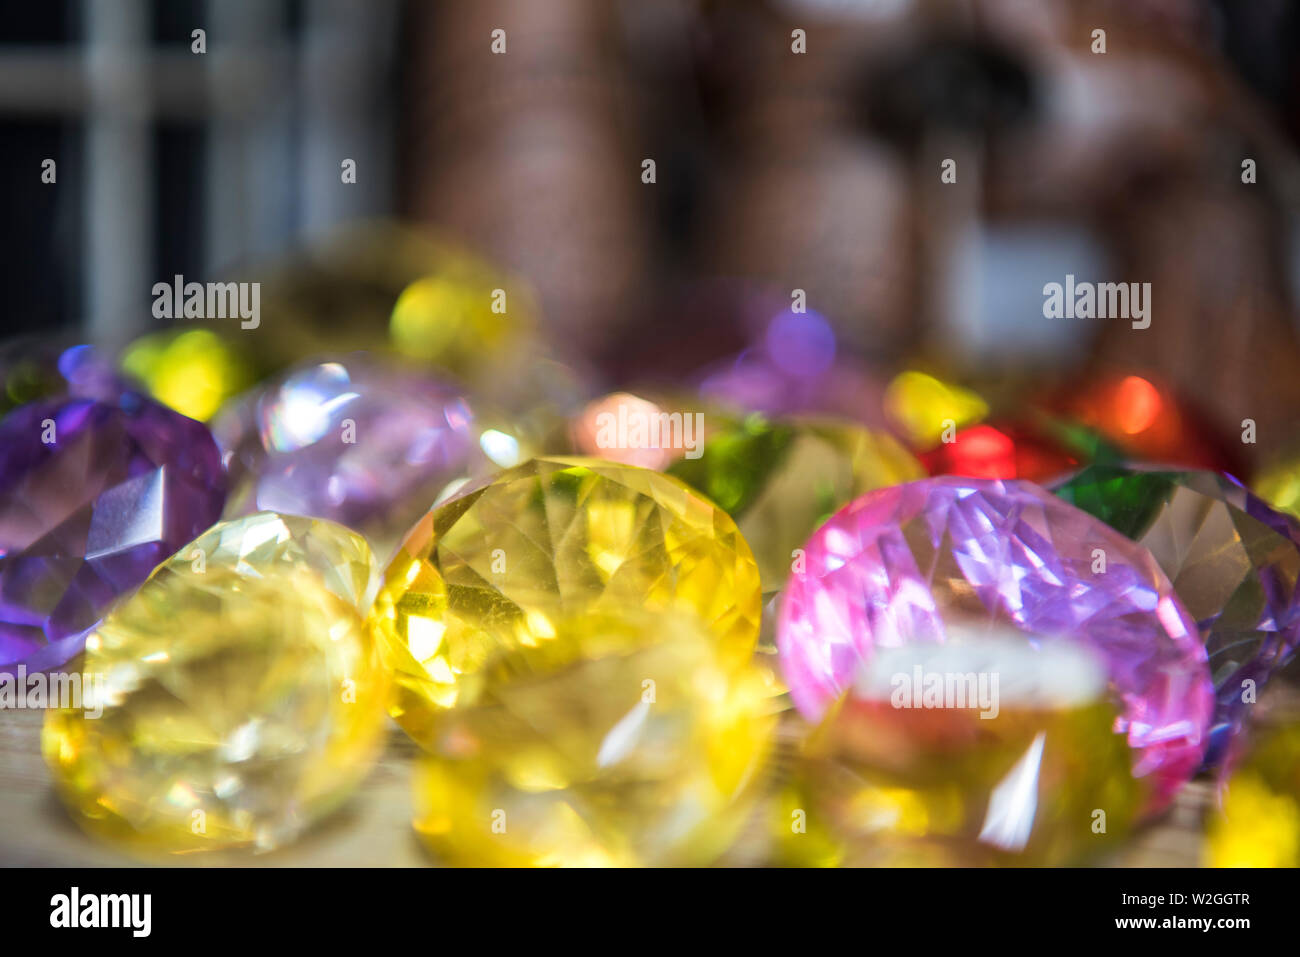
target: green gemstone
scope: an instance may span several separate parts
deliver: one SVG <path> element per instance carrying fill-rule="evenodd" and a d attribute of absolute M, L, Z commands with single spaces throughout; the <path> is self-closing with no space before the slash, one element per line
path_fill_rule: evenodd
<path fill-rule="evenodd" d="M 698 459 L 678 459 L 667 471 L 702 492 L 732 516 L 756 555 L 764 591 L 779 589 L 790 572 L 794 551 L 803 546 L 810 534 L 836 510 L 867 491 L 923 477 L 921 465 L 894 438 L 852 423 L 821 419 L 795 419 L 772 422 L 755 415 L 711 435 Z"/>
<path fill-rule="evenodd" d="M 1087 467 L 1054 490 L 1058 496 L 1107 523 L 1148 549 L 1171 581 L 1177 595 L 1200 626 L 1218 699 L 1206 764 L 1219 764 L 1242 720 L 1255 690 L 1292 656 L 1300 639 L 1300 527 L 1226 476 L 1211 471 L 1146 469 L 1105 465 Z"/>
<path fill-rule="evenodd" d="M 1178 479 L 1188 473 L 1172 472 L 1140 471 L 1117 466 L 1101 465 L 1085 468 L 1054 490 L 1058 496 L 1106 523 L 1128 537 L 1138 540 L 1151 527 L 1161 510 L 1167 507 L 1179 484 Z"/>

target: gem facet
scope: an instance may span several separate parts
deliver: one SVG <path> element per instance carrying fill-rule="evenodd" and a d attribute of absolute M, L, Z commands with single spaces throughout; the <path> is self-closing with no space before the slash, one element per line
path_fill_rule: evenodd
<path fill-rule="evenodd" d="M 1116 705 L 1107 698 L 1104 668 L 1083 645 L 1070 641 L 1045 641 L 1033 649 L 1018 636 L 950 633 L 947 644 L 916 643 L 878 650 L 852 688 L 813 735 L 797 773 L 812 818 L 824 822 L 840 841 L 839 863 L 849 866 L 899 866 L 1054 865 L 1079 863 L 1112 846 L 1128 832 L 1145 802 L 1145 785 L 1129 774 L 1130 750 L 1115 732 Z M 1097 811 L 1104 811 L 1104 830 L 1096 831 Z"/>
<path fill-rule="evenodd" d="M 398 680 L 392 715 L 418 741 L 428 741 L 437 718 L 483 680 L 485 663 L 545 640 L 559 618 L 592 610 L 616 613 L 629 607 L 682 608 L 703 617 L 727 652 L 742 660 L 754 652 L 760 625 L 759 576 L 751 551 L 727 514 L 680 481 L 653 471 L 594 459 L 546 458 L 531 460 L 439 505 L 412 528 L 390 565 L 373 614 L 380 645 Z"/>
<path fill-rule="evenodd" d="M 873 489 L 923 477 L 924 473 L 916 459 L 891 437 L 854 424 L 830 420 L 794 419 L 771 423 L 755 416 L 711 436 L 699 458 L 681 458 L 668 471 L 701 491 L 732 515 L 756 556 L 765 592 L 778 589 L 790 571 L 795 551 L 830 514 L 855 497 Z"/>
<path fill-rule="evenodd" d="M 134 393 L 123 393 L 115 405 L 82 398 L 33 402 L 16 409 L 0 422 L 0 671 L 10 672 L 21 663 L 31 672 L 59 666 L 81 650 L 85 630 L 94 625 L 115 598 L 140 584 L 155 566 L 218 519 L 225 499 L 225 478 L 216 444 L 203 426 Z"/>
<path fill-rule="evenodd" d="M 264 386 L 222 416 L 214 427 L 237 481 L 229 510 L 233 515 L 266 510 L 324 518 L 355 528 L 379 542 L 405 528 L 453 481 L 467 479 L 472 463 L 485 464 L 475 447 L 474 415 L 465 397 L 449 385 L 396 364 L 359 354 L 339 360 L 302 365 Z"/>
<path fill-rule="evenodd" d="M 382 744 L 387 674 L 380 666 L 364 617 L 378 583 L 378 567 L 362 537 L 331 523 L 264 513 L 214 526 L 157 569 L 136 593 L 109 614 L 88 638 L 82 674 L 94 706 L 49 712 L 42 744 L 61 796 L 89 830 L 148 851 L 180 852 L 250 845 L 264 850 L 282 844 L 340 804 L 368 770 Z"/>
<path fill-rule="evenodd" d="M 1215 764 L 1223 758 L 1232 736 L 1240 728 L 1246 700 L 1293 654 L 1300 641 L 1300 525 L 1269 507 L 1226 476 L 1205 471 L 1166 471 L 1097 466 L 1085 469 L 1055 489 L 1058 496 L 1102 520 L 1148 549 L 1173 583 L 1175 591 L 1197 622 L 1207 649 L 1218 701 L 1206 763 Z"/>
<path fill-rule="evenodd" d="M 707 865 L 733 842 L 761 785 L 776 719 L 765 713 L 767 692 L 754 667 L 731 663 L 716 639 L 694 615 L 633 613 L 612 617 L 597 615 L 557 621 L 552 632 L 533 643 L 489 648 L 481 677 L 443 717 L 416 776 L 416 831 L 438 857 L 453 865 L 544 866 Z"/>
<path fill-rule="evenodd" d="M 777 641 L 784 675 L 799 710 L 816 721 L 878 650 L 915 642 L 943 642 L 950 627 L 1012 625 L 1033 645 L 1043 638 L 1072 638 L 1094 650 L 1105 664 L 1113 695 L 1123 704 L 1116 731 L 1126 734 L 1134 753 L 1134 775 L 1156 779 L 1158 802 L 1169 796 L 1201 764 L 1213 708 L 1211 677 L 1195 624 L 1150 554 L 1099 521 L 1029 483 L 941 477 L 880 490 L 862 496 L 830 518 L 806 543 L 804 567 L 791 574 L 782 598 Z"/>

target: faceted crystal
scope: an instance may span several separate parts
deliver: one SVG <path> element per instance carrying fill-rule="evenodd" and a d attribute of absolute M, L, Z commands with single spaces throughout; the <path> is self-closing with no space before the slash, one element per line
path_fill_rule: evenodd
<path fill-rule="evenodd" d="M 1210 823 L 1206 845 L 1206 865 L 1212 867 L 1300 867 L 1300 721 L 1254 731 L 1250 748 L 1232 767 L 1220 794 L 1220 806 Z"/>
<path fill-rule="evenodd" d="M 797 418 L 770 423 L 756 416 L 710 436 L 699 458 L 681 458 L 672 464 L 668 471 L 698 489 L 731 514 L 756 555 L 765 592 L 777 590 L 790 571 L 795 551 L 831 513 L 857 496 L 874 489 L 922 477 L 924 473 L 916 459 L 891 437 L 848 422 Z"/>
<path fill-rule="evenodd" d="M 261 282 L 260 326 L 239 333 L 261 365 L 274 369 L 285 369 L 313 355 L 361 350 L 404 354 L 431 369 L 448 370 L 464 381 L 489 383 L 499 392 L 514 385 L 502 370 L 517 371 L 538 358 L 535 300 L 525 280 L 496 268 L 455 242 L 436 238 L 427 227 L 411 228 L 392 221 L 369 221 L 340 228 L 243 278 Z"/>
<path fill-rule="evenodd" d="M 90 698 L 81 708 L 49 712 L 42 744 L 59 792 L 81 823 L 93 832 L 150 851 L 183 852 L 245 846 L 268 849 L 288 841 L 342 802 L 365 774 L 381 748 L 387 680 L 364 620 L 379 580 L 378 567 L 361 536 L 328 522 L 261 513 L 213 527 L 160 567 L 88 636 L 82 681 Z"/>
<path fill-rule="evenodd" d="M 709 365 L 697 378 L 700 396 L 743 413 L 757 412 L 771 417 L 804 414 L 836 416 L 876 426 L 883 425 L 882 406 L 883 384 L 862 365 L 839 354 L 841 348 L 835 331 L 827 319 L 813 311 L 794 312 L 788 305 L 777 307 L 769 301 L 766 308 L 755 311 L 748 319 L 748 343 L 741 351 Z M 696 325 L 708 331 L 712 338 L 718 321 L 714 313 Z"/>
<path fill-rule="evenodd" d="M 251 357 L 236 339 L 219 335 L 210 329 L 198 328 L 175 332 L 155 333 L 137 339 L 124 350 L 121 360 L 122 369 L 143 383 L 156 400 L 185 415 L 201 421 L 208 421 L 224 403 L 252 385 L 258 374 Z"/>
<path fill-rule="evenodd" d="M 1193 621 L 1150 554 L 1103 523 L 1029 483 L 940 477 L 868 493 L 834 515 L 806 543 L 805 563 L 791 574 L 783 595 L 777 638 L 784 675 L 799 709 L 816 721 L 878 650 L 915 642 L 943 642 L 950 627 L 1015 626 L 1032 646 L 1047 638 L 1069 638 L 1094 649 L 1105 665 L 1114 700 L 1122 707 L 1114 729 L 1128 736 L 1136 776 L 1155 778 L 1158 804 L 1198 768 L 1203 755 L 1214 704 L 1206 654 Z"/>
<path fill-rule="evenodd" d="M 115 372 L 111 359 L 90 345 L 60 345 L 43 339 L 19 338 L 0 346 L 0 416 L 15 407 L 35 400 L 65 397 L 89 398 L 115 403 L 122 393 L 137 387 Z"/>
<path fill-rule="evenodd" d="M 1273 459 L 1259 470 L 1251 482 L 1251 488 L 1259 498 L 1274 508 L 1300 520 L 1300 455 L 1291 450 Z"/>
<path fill-rule="evenodd" d="M 141 583 L 155 566 L 218 519 L 225 499 L 225 478 L 217 447 L 205 427 L 134 393 L 122 393 L 115 405 L 81 398 L 30 402 L 0 420 L 0 672 L 11 672 L 21 663 L 30 671 L 57 667 L 81 650 L 85 630 L 95 624 L 113 600 Z"/>
<path fill-rule="evenodd" d="M 572 422 L 569 430 L 573 447 L 579 454 L 646 468 L 662 469 L 688 452 L 686 444 L 701 445 L 704 437 L 695 433 L 694 413 L 669 409 L 650 399 L 628 393 L 614 392 L 591 401 Z"/>
<path fill-rule="evenodd" d="M 1207 649 L 1218 702 L 1206 762 L 1208 766 L 1221 760 L 1233 734 L 1240 728 L 1246 705 L 1273 672 L 1293 654 L 1300 640 L 1300 525 L 1272 509 L 1228 477 L 1212 472 L 1155 470 L 1100 466 L 1085 469 L 1055 489 L 1057 495 L 1100 519 L 1148 549 L 1172 582 L 1176 593 L 1196 621 Z"/>
<path fill-rule="evenodd" d="M 1129 748 L 1114 731 L 1118 711 L 1107 695 L 1103 664 L 1083 645 L 1069 641 L 1043 641 L 1034 649 L 1017 636 L 951 633 L 947 644 L 914 643 L 880 650 L 810 740 L 796 773 L 810 822 L 827 829 L 839 845 L 838 862 L 847 866 L 1061 865 L 1083 862 L 1114 846 L 1128 833 L 1146 800 L 1145 785 L 1129 773 Z M 795 850 L 802 836 L 784 840 Z"/>
<path fill-rule="evenodd" d="M 1232 472 L 1239 471 L 1240 458 L 1216 432 L 1205 415 L 1170 389 L 1147 377 L 1136 375 L 1111 375 L 1084 382 L 1068 384 L 1043 402 L 1046 409 L 1094 430 L 1128 458 L 1184 467 Z"/>
<path fill-rule="evenodd" d="M 915 448 L 924 449 L 939 445 L 948 426 L 960 429 L 981 421 L 989 412 L 989 405 L 976 393 L 922 372 L 912 370 L 901 373 L 890 382 L 885 393 L 885 411 L 891 423 Z"/>
<path fill-rule="evenodd" d="M 942 443 L 918 456 L 930 475 L 951 475 L 990 479 L 1022 479 L 1040 482 L 1066 475 L 1094 457 L 1087 450 L 1040 426 L 1017 422 L 998 422 L 974 425 L 956 432 L 951 441 Z"/>
<path fill-rule="evenodd" d="M 268 510 L 325 518 L 355 528 L 379 543 L 405 529 L 452 481 L 464 481 L 473 465 L 486 466 L 476 447 L 475 417 L 465 396 L 451 385 L 392 362 L 357 353 L 341 360 L 306 364 L 276 378 L 222 414 L 214 427 L 236 481 L 229 514 Z"/>
<path fill-rule="evenodd" d="M 727 514 L 678 480 L 646 469 L 584 458 L 545 458 L 530 461 L 437 506 L 413 527 L 389 567 L 373 616 L 381 647 L 398 683 L 392 714 L 417 741 L 428 742 L 439 713 L 474 691 L 488 662 L 536 644 L 551 633 L 558 618 L 590 610 L 616 612 L 635 607 L 679 607 L 703 617 L 726 652 L 742 660 L 754 650 L 760 626 L 759 575 L 750 550 Z"/>
<path fill-rule="evenodd" d="M 735 839 L 761 786 L 776 719 L 766 713 L 767 695 L 761 676 L 748 664 L 737 668 L 702 622 L 692 615 L 647 613 L 634 609 L 612 617 L 597 614 L 559 621 L 533 644 L 499 645 L 486 649 L 481 676 L 442 718 L 416 777 L 416 830 L 437 858 L 452 865 L 554 866 L 700 865 L 709 863 Z"/>

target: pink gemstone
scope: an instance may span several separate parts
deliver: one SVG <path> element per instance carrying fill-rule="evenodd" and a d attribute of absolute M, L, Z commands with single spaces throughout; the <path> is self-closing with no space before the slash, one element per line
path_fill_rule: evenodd
<path fill-rule="evenodd" d="M 852 682 L 875 648 L 944 641 L 948 626 L 1018 628 L 1033 647 L 1040 637 L 1064 637 L 1086 643 L 1105 664 L 1110 688 L 1121 710 L 1115 731 L 1126 734 L 1134 753 L 1134 776 L 1152 776 L 1159 806 L 1197 769 L 1206 746 L 1214 702 L 1206 654 L 1193 620 L 1149 552 L 1104 524 L 1028 482 L 943 476 L 879 490 L 859 498 L 831 517 L 806 543 L 803 567 L 787 579 L 778 624 L 778 647 L 786 681 L 799 710 L 815 721 Z"/>

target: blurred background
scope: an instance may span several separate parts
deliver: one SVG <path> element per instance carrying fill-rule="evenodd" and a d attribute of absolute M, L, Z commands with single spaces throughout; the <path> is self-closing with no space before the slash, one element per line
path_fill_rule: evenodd
<path fill-rule="evenodd" d="M 695 370 L 742 347 L 754 288 L 788 302 L 793 288 L 833 327 L 838 348 L 886 376 L 918 364 L 966 381 L 1031 376 L 1050 382 L 1110 369 L 1147 372 L 1197 400 L 1229 436 L 1247 415 L 1259 422 L 1262 447 L 1294 436 L 1300 421 L 1296 299 L 1300 291 L 1300 7 L 1285 0 L 490 0 L 418 3 L 395 0 L 52 0 L 10 6 L 0 18 L 0 164 L 6 196 L 0 255 L 6 298 L 0 332 L 68 336 L 116 346 L 175 324 L 151 316 L 152 285 L 180 273 L 193 282 L 266 275 L 357 223 L 400 220 L 528 281 L 547 348 L 613 384 Z M 1042 285 L 1065 277 L 1152 283 L 1152 327 L 1135 331 L 1123 320 L 1045 320 Z M 390 241 L 370 235 L 336 243 L 323 281 L 359 275 L 391 258 Z M 333 294 L 319 307 L 321 342 L 357 325 Z M 256 335 L 277 335 L 274 296 Z M 940 183 L 940 162 L 957 160 L 957 183 Z M 490 51 L 495 28 L 506 29 L 506 54 Z M 356 183 L 341 182 L 342 160 L 356 160 Z M 57 160 L 56 183 L 41 182 L 44 159 Z M 1242 183 L 1243 160 L 1255 161 L 1256 182 Z M 793 52 L 793 30 L 803 30 L 807 53 Z M 655 182 L 643 182 L 643 160 L 655 160 Z M 197 28 L 205 31 L 206 53 L 192 52 Z"/>

